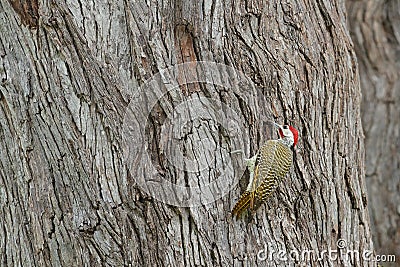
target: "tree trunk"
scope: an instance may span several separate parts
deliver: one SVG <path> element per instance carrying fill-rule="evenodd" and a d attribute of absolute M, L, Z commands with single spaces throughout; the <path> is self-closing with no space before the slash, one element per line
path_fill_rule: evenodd
<path fill-rule="evenodd" d="M 396 258 L 400 259 L 400 193 L 400 153 L 400 79 L 400 8 L 399 1 L 366 0 L 362 1 L 348 1 L 350 27 L 360 65 L 361 86 L 363 94 L 362 107 L 362 117 L 365 135 L 366 155 L 366 178 L 369 195 L 369 206 L 374 235 L 374 243 L 378 254 L 396 254 Z"/>
<path fill-rule="evenodd" d="M 0 0 L 0 60 L 1 64 L 0 135 L 0 197 L 1 201 L 0 234 L 1 264 L 11 266 L 251 266 L 310 266 L 359 266 L 374 265 L 369 259 L 372 248 L 365 183 L 363 138 L 360 111 L 360 92 L 357 61 L 346 25 L 346 11 L 343 1 L 223 1 L 160 1 L 60 2 L 10 1 Z M 301 134 L 290 173 L 267 202 L 253 217 L 238 221 L 232 220 L 230 211 L 244 188 L 248 174 L 244 170 L 243 158 L 252 156 L 265 140 L 277 137 L 271 128 L 271 120 L 293 124 Z M 229 152 L 242 148 L 244 155 Z"/>

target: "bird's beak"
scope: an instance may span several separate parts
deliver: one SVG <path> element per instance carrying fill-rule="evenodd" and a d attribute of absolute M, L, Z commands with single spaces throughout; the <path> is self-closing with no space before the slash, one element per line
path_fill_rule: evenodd
<path fill-rule="evenodd" d="M 283 125 L 280 125 L 274 122 L 273 121 L 273 124 L 277 129 L 278 134 L 281 138 L 285 137 L 283 135 Z"/>

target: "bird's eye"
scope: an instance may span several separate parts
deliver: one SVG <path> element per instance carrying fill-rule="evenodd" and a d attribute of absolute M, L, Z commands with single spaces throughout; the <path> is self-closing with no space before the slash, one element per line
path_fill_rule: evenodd
<path fill-rule="evenodd" d="M 288 129 L 288 126 L 286 125 L 283 126 L 284 129 Z"/>

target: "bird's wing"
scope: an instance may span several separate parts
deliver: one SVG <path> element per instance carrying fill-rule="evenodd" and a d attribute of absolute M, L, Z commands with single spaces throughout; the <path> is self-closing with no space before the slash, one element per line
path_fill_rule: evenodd
<path fill-rule="evenodd" d="M 254 181 L 254 186 L 253 184 L 254 191 L 256 191 L 263 181 L 263 180 L 267 175 L 269 173 L 274 170 L 273 169 L 275 160 L 275 154 L 277 149 L 280 143 L 276 140 L 269 140 L 261 147 L 258 153 L 257 162 L 256 166 L 258 167 L 259 175 L 259 179 L 255 180 Z"/>
<path fill-rule="evenodd" d="M 255 201 L 257 188 L 261 185 L 263 176 L 264 178 L 266 172 L 267 174 L 273 165 L 274 157 L 274 152 L 277 146 L 278 141 L 274 140 L 269 140 L 260 148 L 258 152 L 257 159 L 254 170 L 254 176 L 250 192 L 251 192 L 250 197 L 250 209 L 254 211 L 254 203 Z"/>
<path fill-rule="evenodd" d="M 289 170 L 292 163 L 292 153 L 291 149 L 276 140 L 270 140 L 260 149 L 259 172 L 258 184 L 257 184 L 255 192 L 255 197 L 258 203 L 259 204 L 255 206 L 256 208 L 264 202 L 276 188 L 280 182 L 285 176 Z"/>

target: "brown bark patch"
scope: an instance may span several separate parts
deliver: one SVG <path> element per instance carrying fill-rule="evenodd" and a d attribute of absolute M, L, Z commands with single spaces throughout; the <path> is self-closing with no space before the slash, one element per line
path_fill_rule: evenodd
<path fill-rule="evenodd" d="M 177 57 L 178 64 L 192 62 L 192 64 L 185 64 L 185 67 L 178 67 L 177 79 L 181 89 L 184 94 L 187 95 L 200 91 L 200 87 L 198 83 L 193 84 L 193 83 L 190 84 L 185 81 L 199 80 L 195 79 L 197 75 L 196 66 L 197 57 L 195 52 L 194 45 L 193 35 L 189 29 L 186 25 L 178 25 L 175 29 L 175 45 Z"/>
<path fill-rule="evenodd" d="M 38 17 L 39 19 L 38 9 L 39 5 L 37 0 L 19 0 L 21 1 L 15 0 L 9 0 L 10 4 L 21 19 L 22 23 L 32 29 L 33 29 L 37 28 L 38 24 Z"/>

